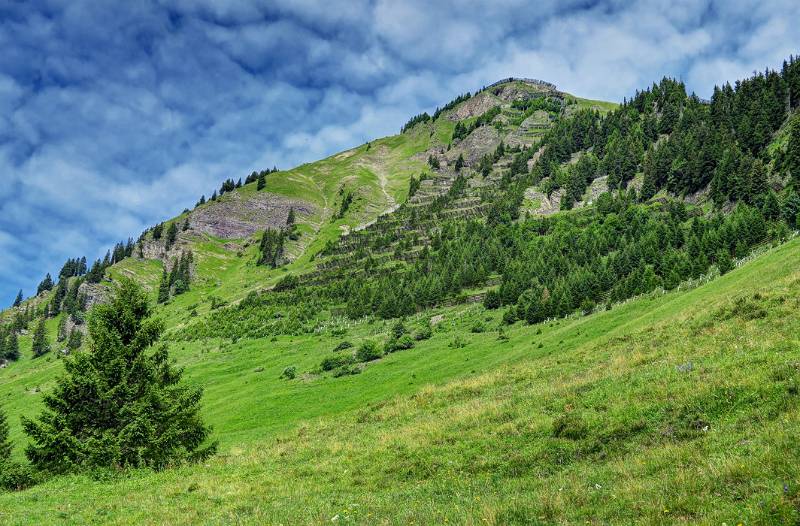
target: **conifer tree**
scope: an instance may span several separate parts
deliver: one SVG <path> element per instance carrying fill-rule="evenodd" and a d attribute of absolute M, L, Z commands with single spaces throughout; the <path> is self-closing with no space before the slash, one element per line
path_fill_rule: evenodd
<path fill-rule="evenodd" d="M 91 347 L 85 352 L 74 354 L 64 360 L 65 373 L 57 379 L 55 389 L 44 397 L 45 409 L 37 420 L 22 418 L 23 430 L 31 438 L 25 454 L 36 469 L 53 473 L 62 473 L 97 467 L 145 467 L 160 469 L 172 464 L 205 459 L 216 451 L 216 443 L 205 445 L 211 429 L 203 423 L 200 413 L 202 391 L 182 384 L 182 371 L 171 365 L 166 345 L 158 343 L 164 326 L 159 320 L 152 318 L 146 295 L 131 279 L 123 279 L 110 303 L 95 307 L 89 322 Z"/>
<path fill-rule="evenodd" d="M 37 289 L 37 296 L 43 292 L 46 291 L 52 290 L 53 286 L 53 281 L 49 273 L 47 273 L 44 279 L 39 285 Z"/>
<path fill-rule="evenodd" d="M 5 342 L 5 351 L 4 349 L 5 358 L 10 361 L 14 361 L 18 359 L 20 355 L 18 339 L 16 332 L 12 329 L 8 335 Z"/>
<path fill-rule="evenodd" d="M 165 303 L 169 299 L 170 291 L 170 286 L 169 277 L 166 268 L 166 263 L 163 269 L 162 276 L 159 288 L 158 297 L 158 303 Z"/>
<path fill-rule="evenodd" d="M 39 321 L 34 332 L 32 344 L 33 358 L 39 357 L 50 351 L 50 345 L 47 339 L 45 320 L 45 316 L 42 316 Z"/>
<path fill-rule="evenodd" d="M 257 179 L 257 191 L 260 191 L 264 189 L 266 185 L 265 175 L 264 172 L 260 172 Z"/>
<path fill-rule="evenodd" d="M 465 163 L 464 159 L 463 154 L 459 154 L 459 156 L 456 161 L 454 167 L 455 171 L 458 172 L 462 169 Z"/>
<path fill-rule="evenodd" d="M 174 220 L 169 226 L 167 230 L 165 242 L 165 249 L 168 251 L 172 247 L 176 240 L 178 229 L 177 231 L 177 226 Z"/>
<path fill-rule="evenodd" d="M 21 304 L 23 300 L 23 293 L 21 289 L 20 289 L 14 301 L 12 306 L 15 307 L 19 307 Z"/>
<path fill-rule="evenodd" d="M 786 152 L 785 163 L 787 168 L 796 187 L 800 188 L 800 118 L 795 118 L 790 128 L 790 134 Z"/>
<path fill-rule="evenodd" d="M 5 463 L 9 461 L 11 456 L 12 446 L 9 437 L 9 428 L 5 412 L 1 406 L 0 408 L 0 471 L 3 471 Z"/>

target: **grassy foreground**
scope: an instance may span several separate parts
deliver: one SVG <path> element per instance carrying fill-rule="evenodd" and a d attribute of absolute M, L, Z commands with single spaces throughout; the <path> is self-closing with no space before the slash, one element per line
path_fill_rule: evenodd
<path fill-rule="evenodd" d="M 223 442 L 222 453 L 205 464 L 164 471 L 62 477 L 24 492 L 0 495 L 0 522 L 12 524 L 301 524 L 334 523 L 383 524 L 496 524 L 649 523 L 762 524 L 795 523 L 800 519 L 800 412 L 798 408 L 800 385 L 800 240 L 794 239 L 719 279 L 693 290 L 641 298 L 598 314 L 536 326 L 517 325 L 505 331 L 508 340 L 498 337 L 496 317 L 476 306 L 447 311 L 432 340 L 369 365 L 361 375 L 337 379 L 320 377 L 283 382 L 266 367 L 257 381 L 242 366 L 257 353 L 267 362 L 286 353 L 309 354 L 308 363 L 320 358 L 325 341 L 302 351 L 287 341 L 259 353 L 247 347 L 219 355 L 239 362 L 227 372 L 223 361 L 205 358 L 187 366 L 188 377 L 207 384 L 207 410 Z M 212 385 L 216 374 L 238 376 L 224 388 Z M 469 331 L 480 320 L 492 329 L 479 334 Z"/>

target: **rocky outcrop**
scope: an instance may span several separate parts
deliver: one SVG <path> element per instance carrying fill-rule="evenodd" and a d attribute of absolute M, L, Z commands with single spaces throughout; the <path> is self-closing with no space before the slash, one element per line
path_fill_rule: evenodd
<path fill-rule="evenodd" d="M 487 124 L 476 129 L 466 137 L 455 147 L 446 153 L 446 157 L 449 163 L 454 162 L 461 153 L 468 166 L 476 165 L 482 156 L 495 150 L 501 141 L 501 135 L 495 127 Z"/>
<path fill-rule="evenodd" d="M 499 105 L 500 101 L 489 92 L 485 91 L 477 94 L 459 105 L 453 112 L 448 115 L 448 120 L 457 121 L 479 116 L 494 107 Z"/>
<path fill-rule="evenodd" d="M 264 192 L 260 192 L 243 198 L 239 192 L 231 192 L 216 202 L 201 207 L 193 211 L 189 216 L 190 231 L 202 233 L 225 239 L 243 239 L 267 228 L 277 228 L 285 226 L 290 209 L 294 208 L 295 214 L 300 216 L 312 214 L 315 206 L 307 202 Z"/>

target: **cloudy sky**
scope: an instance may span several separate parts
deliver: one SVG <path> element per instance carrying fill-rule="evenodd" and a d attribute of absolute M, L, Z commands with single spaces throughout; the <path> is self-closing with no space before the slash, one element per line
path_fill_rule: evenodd
<path fill-rule="evenodd" d="M 56 273 L 66 258 L 85 255 L 91 260 L 103 254 L 109 246 L 189 207 L 225 179 L 275 165 L 285 169 L 396 131 L 409 116 L 451 100 L 453 96 L 510 75 L 549 79 L 565 91 L 589 98 L 618 100 L 664 75 L 679 77 L 701 96 L 708 96 L 714 84 L 779 65 L 783 59 L 800 51 L 800 3 L 795 0 L 721 1 L 620 1 L 562 0 L 516 1 L 296 0 L 284 2 L 233 0 L 198 0 L 114 2 L 74 0 L 13 0 L 0 3 L 0 270 L 0 305 L 9 304 L 20 287 L 29 295 L 46 272 Z"/>

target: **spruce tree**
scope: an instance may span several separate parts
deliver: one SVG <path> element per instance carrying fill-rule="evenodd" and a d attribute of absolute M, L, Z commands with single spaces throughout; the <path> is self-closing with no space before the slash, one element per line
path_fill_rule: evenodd
<path fill-rule="evenodd" d="M 37 325 L 33 337 L 32 347 L 33 357 L 35 358 L 43 355 L 50 351 L 50 345 L 47 339 L 45 320 L 45 316 L 42 316 Z"/>
<path fill-rule="evenodd" d="M 18 293 L 12 306 L 15 307 L 19 307 L 21 304 L 23 300 L 23 293 L 21 289 L 20 289 Z"/>
<path fill-rule="evenodd" d="M 44 279 L 39 285 L 37 289 L 37 296 L 43 292 L 46 291 L 52 290 L 53 286 L 53 281 L 49 273 L 47 273 Z"/>
<path fill-rule="evenodd" d="M 258 176 L 257 181 L 257 191 L 260 191 L 264 189 L 266 185 L 265 175 L 264 172 L 260 172 Z"/>
<path fill-rule="evenodd" d="M 165 303 L 169 299 L 170 289 L 169 277 L 166 269 L 166 265 L 164 265 L 162 276 L 159 288 L 158 297 L 158 303 Z"/>
<path fill-rule="evenodd" d="M 167 230 L 165 242 L 165 249 L 168 250 L 172 247 L 176 240 L 178 229 L 177 231 L 177 226 L 174 220 L 169 226 Z"/>
<path fill-rule="evenodd" d="M 171 364 L 166 344 L 158 344 L 164 325 L 152 317 L 146 294 L 131 279 L 123 279 L 110 303 L 96 306 L 89 321 L 91 347 L 85 352 L 74 354 L 64 360 L 65 373 L 57 378 L 54 390 L 44 396 L 45 409 L 37 420 L 22 418 L 23 429 L 31 441 L 25 452 L 35 469 L 53 473 L 62 473 L 97 467 L 146 467 L 159 469 L 184 461 L 202 460 L 214 453 L 217 444 L 204 445 L 210 434 L 210 428 L 204 424 L 200 415 L 201 390 L 183 385 L 181 381 L 182 371 Z"/>
<path fill-rule="evenodd" d="M 10 361 L 14 361 L 18 359 L 20 355 L 18 339 L 16 332 L 12 328 L 12 330 L 7 337 L 5 345 L 5 358 Z"/>

